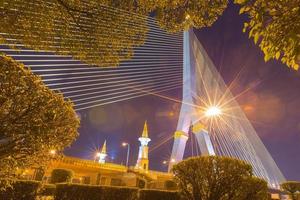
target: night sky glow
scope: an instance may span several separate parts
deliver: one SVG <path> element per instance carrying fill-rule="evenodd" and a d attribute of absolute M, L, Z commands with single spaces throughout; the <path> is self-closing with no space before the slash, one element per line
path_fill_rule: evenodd
<path fill-rule="evenodd" d="M 136 48 L 134 62 L 123 62 L 119 68 L 96 69 L 67 56 L 63 58 L 61 66 L 53 64 L 56 55 L 47 55 L 40 52 L 37 57 L 47 57 L 48 61 L 30 60 L 31 56 L 18 57 L 37 74 L 42 74 L 45 83 L 53 89 L 58 89 L 75 102 L 78 115 L 81 120 L 80 135 L 75 143 L 64 151 L 66 155 L 80 157 L 86 159 L 94 160 L 95 153 L 100 149 L 106 139 L 107 145 L 108 161 L 125 165 L 127 149 L 122 146 L 123 142 L 129 143 L 131 148 L 129 162 L 131 166 L 136 164 L 139 142 L 145 120 L 148 122 L 149 137 L 151 138 L 149 153 L 150 163 L 150 169 L 167 171 L 166 160 L 170 159 L 173 141 L 173 135 L 176 128 L 180 109 L 180 102 L 182 94 L 182 33 L 169 37 L 165 32 L 160 40 L 161 32 L 155 28 L 154 22 L 150 20 L 150 25 L 154 27 L 144 47 Z M 243 24 L 247 17 L 239 14 L 239 8 L 231 3 L 223 15 L 212 27 L 195 30 L 195 33 L 234 95 L 239 95 L 237 100 L 280 169 L 288 180 L 300 180 L 300 72 L 291 70 L 278 61 L 271 60 L 267 63 L 264 62 L 263 54 L 246 33 L 242 33 Z M 196 141 L 192 133 L 190 136 L 184 157 L 197 155 Z M 158 95 L 149 95 L 149 91 L 162 92 Z M 120 101 L 114 100 L 117 95 Z M 220 112 L 215 108 L 212 112 Z M 160 45 L 160 50 L 155 45 Z M 84 73 L 89 75 L 83 77 Z M 143 64 L 145 60 L 147 64 Z"/>
<path fill-rule="evenodd" d="M 287 179 L 300 180 L 300 96 L 300 73 L 289 69 L 280 63 L 275 61 L 264 63 L 262 52 L 254 44 L 242 30 L 243 22 L 247 17 L 238 15 L 238 10 L 236 6 L 231 5 L 212 27 L 196 31 L 197 36 L 225 80 L 228 84 L 232 83 L 232 94 L 238 94 L 248 88 L 252 88 L 237 99 L 241 106 L 252 123 L 269 151 Z M 138 138 L 142 132 L 144 120 L 148 121 L 149 134 L 152 140 L 150 144 L 150 169 L 164 170 L 168 169 L 162 162 L 168 160 L 171 152 L 172 137 L 177 125 L 178 114 L 180 107 L 178 103 L 151 95 L 127 101 L 89 109 L 80 113 L 81 119 L 80 137 L 70 148 L 66 150 L 66 154 L 85 158 L 92 159 L 95 148 L 99 148 L 106 138 L 108 143 L 108 153 L 111 161 L 125 164 L 126 154 L 126 149 L 120 145 L 124 141 L 129 142 L 131 146 L 130 164 L 135 165 L 138 151 Z M 181 100 L 181 89 L 176 89 L 162 94 Z M 193 147 L 195 141 L 192 137 L 187 144 L 186 157 L 195 154 Z"/>

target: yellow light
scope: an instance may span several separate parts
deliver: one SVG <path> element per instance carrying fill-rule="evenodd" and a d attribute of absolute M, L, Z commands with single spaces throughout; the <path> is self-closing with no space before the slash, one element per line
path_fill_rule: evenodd
<path fill-rule="evenodd" d="M 164 166 L 166 163 L 167 165 L 167 161 L 163 161 Z"/>
<path fill-rule="evenodd" d="M 208 117 L 218 116 L 222 114 L 222 113 L 221 109 L 215 106 L 212 106 L 208 108 L 205 112 L 205 116 Z"/>
<path fill-rule="evenodd" d="M 101 153 L 100 152 L 96 152 L 96 157 L 100 157 Z"/>
<path fill-rule="evenodd" d="M 124 147 L 128 145 L 128 143 L 124 142 L 122 144 L 123 148 Z"/>
<path fill-rule="evenodd" d="M 171 163 L 175 163 L 176 160 L 173 158 L 172 160 L 171 158 Z"/>
<path fill-rule="evenodd" d="M 55 155 L 56 154 L 56 150 L 52 149 L 52 151 L 51 149 L 49 153 L 52 155 Z"/>

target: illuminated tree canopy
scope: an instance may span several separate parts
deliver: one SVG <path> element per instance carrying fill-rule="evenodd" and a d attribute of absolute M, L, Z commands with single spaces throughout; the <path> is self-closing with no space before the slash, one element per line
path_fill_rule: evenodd
<path fill-rule="evenodd" d="M 87 1 L 81 0 L 52 0 L 48 1 L 40 0 L 0 0 L 0 14 L 1 18 L 0 25 L 1 29 L 0 40 L 0 44 L 15 44 L 10 46 L 14 48 L 22 48 L 20 44 L 35 50 L 46 50 L 65 55 L 72 55 L 73 57 L 89 64 L 100 66 L 117 66 L 122 61 L 131 58 L 133 54 L 133 48 L 144 43 L 144 39 L 147 32 L 147 16 L 144 17 L 137 12 L 132 1 L 104 1 L 91 0 Z M 123 8 L 131 12 L 119 11 L 118 8 Z"/>
<path fill-rule="evenodd" d="M 282 189 L 287 192 L 291 195 L 292 200 L 297 200 L 298 198 L 296 197 L 300 197 L 300 182 L 294 181 L 288 181 L 283 183 L 282 182 L 281 187 Z"/>
<path fill-rule="evenodd" d="M 288 66 L 296 70 L 299 68 L 300 60 L 300 0 L 294 0 L 273 1 L 263 0 L 235 0 L 236 3 L 241 5 L 240 13 L 245 13 L 249 15 L 249 21 L 245 23 L 244 31 L 249 31 L 249 38 L 251 36 L 265 54 L 265 62 L 273 58 L 281 61 Z M 167 0 L 139 0 L 138 2 L 140 7 L 144 8 L 145 10 L 155 12 L 158 23 L 160 27 L 170 32 L 179 32 L 193 27 L 197 28 L 208 27 L 212 25 L 223 12 L 227 6 L 228 2 L 227 0 L 211 0 L 207 1 L 187 0 L 165 1 Z"/>
<path fill-rule="evenodd" d="M 235 0 L 235 2 L 242 5 L 240 13 L 245 13 L 249 15 L 249 20 L 244 27 L 244 31 L 249 31 L 249 37 L 253 38 L 255 43 L 258 43 L 265 56 L 265 62 L 273 58 L 280 60 L 285 64 L 290 67 L 297 70 L 299 68 L 300 60 L 300 0 L 285 0 L 279 1 L 257 0 Z"/>
<path fill-rule="evenodd" d="M 201 157 L 193 157 L 180 162 L 173 167 L 175 178 L 179 185 L 179 189 L 184 199 L 191 200 L 197 199 L 198 200 L 268 200 L 269 198 L 267 182 L 252 175 L 252 167 L 243 161 L 231 158 L 214 156 L 203 156 Z"/>
<path fill-rule="evenodd" d="M 197 28 L 208 27 L 212 25 L 228 6 L 228 0 L 210 0 L 206 1 L 192 0 L 177 0 L 173 1 L 161 0 L 139 0 L 135 1 L 129 0 L 92 0 L 88 1 L 82 0 L 52 0 L 48 1 L 40 0 L 0 0 L 1 31 L 0 36 L 0 44 L 16 44 L 9 46 L 15 48 L 29 48 L 37 50 L 48 50 L 57 54 L 70 55 L 88 64 L 103 66 L 118 66 L 120 62 L 132 58 L 134 52 L 134 48 L 144 43 L 147 32 L 147 16 L 150 12 L 154 13 L 160 27 L 170 32 L 179 32 L 193 27 Z M 298 70 L 300 62 L 300 0 L 271 1 L 263 0 L 235 0 L 235 3 L 242 5 L 240 13 L 245 13 L 249 15 L 249 20 L 245 25 L 244 31 L 249 31 L 249 36 L 258 44 L 265 55 L 265 62 L 273 58 L 281 61 L 288 66 Z"/>
<path fill-rule="evenodd" d="M 144 8 L 147 10 L 154 10 L 156 14 L 156 18 L 160 26 L 164 29 L 170 32 L 176 32 L 186 30 L 192 27 L 199 28 L 207 27 L 212 25 L 223 12 L 227 6 L 229 0 L 211 0 L 207 1 L 191 0 L 178 0 L 174 1 L 158 0 L 139 0 L 139 6 Z"/>
<path fill-rule="evenodd" d="M 21 169 L 34 166 L 35 164 L 42 165 L 50 159 L 50 150 L 53 149 L 60 151 L 71 144 L 78 135 L 77 129 L 79 126 L 79 121 L 70 101 L 64 101 L 63 96 L 47 88 L 39 77 L 31 72 L 20 64 L 8 57 L 0 56 L 0 148 L 0 177 L 13 176 L 17 168 Z"/>

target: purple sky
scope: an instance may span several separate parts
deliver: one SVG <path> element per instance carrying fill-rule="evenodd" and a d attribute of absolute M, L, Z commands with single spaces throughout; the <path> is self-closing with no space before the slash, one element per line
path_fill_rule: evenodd
<path fill-rule="evenodd" d="M 300 180 L 300 79 L 300 73 L 289 69 L 277 61 L 264 62 L 262 53 L 258 47 L 254 45 L 253 40 L 248 38 L 247 34 L 242 32 L 243 22 L 248 18 L 238 15 L 238 7 L 231 5 L 212 27 L 195 31 L 200 41 L 228 84 L 234 80 L 232 90 L 233 94 L 238 94 L 247 88 L 260 82 L 260 84 L 237 99 L 262 140 L 287 179 L 292 180 Z M 138 138 L 142 132 L 144 120 L 148 120 L 149 134 L 152 140 L 150 144 L 150 168 L 157 170 L 166 170 L 161 161 L 168 159 L 171 153 L 172 137 L 175 130 L 178 118 L 179 104 L 153 96 L 148 96 L 91 109 L 81 113 L 81 125 L 79 138 L 72 146 L 66 150 L 66 154 L 93 160 L 93 153 L 96 146 L 100 147 L 107 138 L 109 156 L 117 163 L 125 162 L 127 150 L 121 147 L 122 141 L 130 142 L 131 146 L 130 164 L 134 165 L 136 161 L 138 148 Z M 179 89 L 164 94 L 177 99 L 181 99 L 181 91 Z M 191 145 L 188 141 L 186 156 L 191 155 Z"/>

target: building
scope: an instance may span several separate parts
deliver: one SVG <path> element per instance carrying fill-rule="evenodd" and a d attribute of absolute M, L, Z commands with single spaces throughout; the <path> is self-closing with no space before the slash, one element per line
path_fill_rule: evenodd
<path fill-rule="evenodd" d="M 51 174 L 53 170 L 59 168 L 71 170 L 75 173 L 71 183 L 76 183 L 94 185 L 117 186 L 135 187 L 153 189 L 165 189 L 172 190 L 177 189 L 176 185 L 173 181 L 173 174 L 162 172 L 149 170 L 148 147 L 148 143 L 152 140 L 149 138 L 147 122 L 145 122 L 142 134 L 139 140 L 140 144 L 137 162 L 135 166 L 129 167 L 122 165 L 106 162 L 105 158 L 107 155 L 107 144 L 105 140 L 101 150 L 98 154 L 99 160 L 86 160 L 78 158 L 65 156 L 61 159 L 52 161 L 47 167 L 45 171 L 39 168 L 30 170 L 26 170 L 23 177 L 27 179 L 40 180 L 46 183 L 51 183 Z M 282 191 L 278 190 L 270 189 L 271 199 L 284 199 L 289 200 L 289 195 L 282 195 Z"/>
<path fill-rule="evenodd" d="M 149 167 L 148 151 L 149 149 L 148 144 L 151 140 L 148 135 L 147 121 L 146 123 L 145 121 L 144 128 L 142 134 L 143 135 L 139 138 L 140 144 L 139 150 L 137 163 L 136 165 L 136 169 L 148 171 Z"/>
<path fill-rule="evenodd" d="M 47 183 L 51 183 L 51 174 L 53 170 L 59 168 L 71 170 L 74 172 L 73 183 L 89 184 L 94 185 L 121 186 L 160 189 L 170 189 L 170 181 L 172 183 L 173 176 L 171 173 L 167 173 L 149 170 L 148 147 L 148 143 L 152 140 L 149 138 L 147 122 L 145 122 L 142 134 L 139 140 L 140 144 L 137 162 L 134 167 L 125 167 L 127 166 L 112 163 L 108 163 L 105 159 L 107 155 L 107 144 L 105 140 L 101 150 L 97 155 L 98 160 L 86 160 L 78 158 L 65 156 L 60 159 L 52 161 L 45 170 L 38 168 L 31 170 L 27 170 L 23 177 L 27 179 L 41 180 Z"/>
<path fill-rule="evenodd" d="M 107 158 L 106 143 L 106 139 L 103 145 L 100 153 L 97 153 L 97 155 L 99 158 L 99 163 L 100 163 L 104 164 L 105 162 L 106 156 Z"/>

